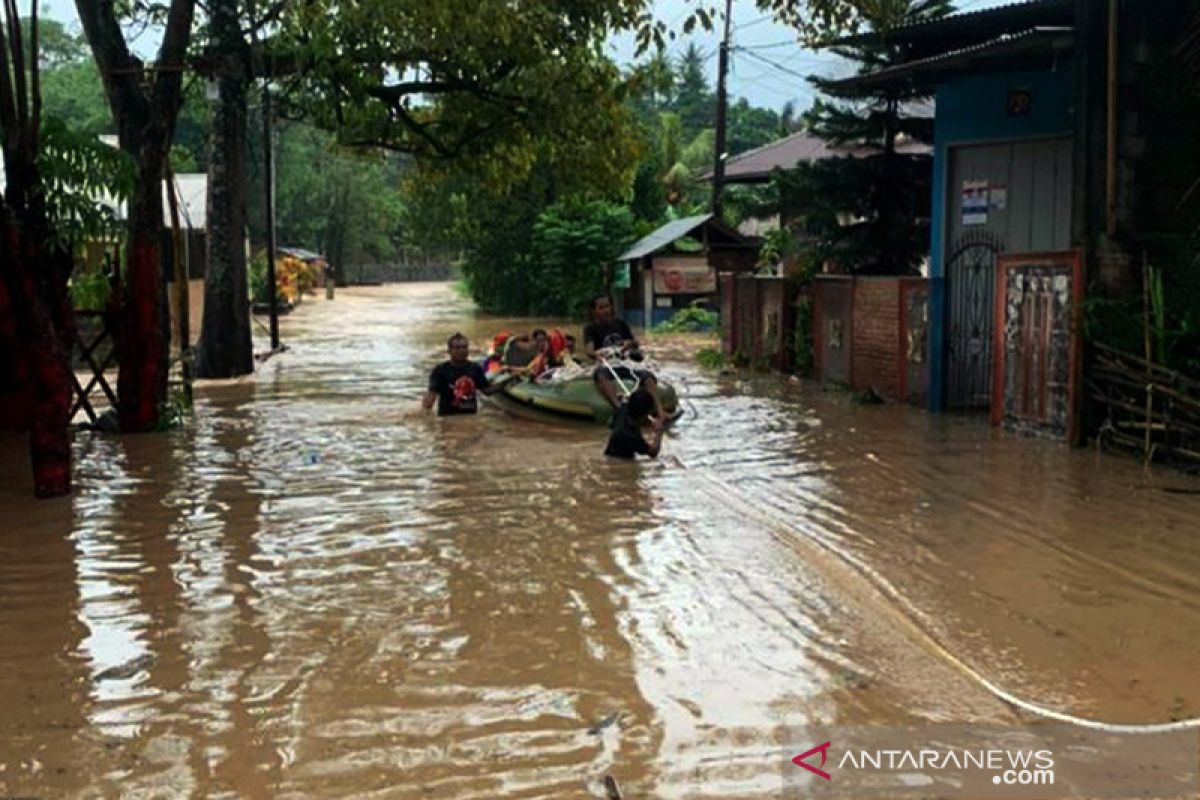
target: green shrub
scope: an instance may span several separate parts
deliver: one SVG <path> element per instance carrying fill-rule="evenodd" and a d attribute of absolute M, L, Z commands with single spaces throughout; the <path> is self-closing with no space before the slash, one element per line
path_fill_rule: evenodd
<path fill-rule="evenodd" d="M 702 368 L 715 370 L 722 368 L 726 363 L 726 358 L 720 349 L 708 347 L 698 350 L 695 355 L 695 359 Z"/>
<path fill-rule="evenodd" d="M 73 307 L 78 310 L 100 311 L 105 309 L 108 303 L 111 289 L 109 279 L 99 267 L 92 269 L 81 269 L 73 275 L 70 284 L 70 293 Z"/>
<path fill-rule="evenodd" d="M 698 301 L 687 307 L 676 312 L 670 319 L 659 324 L 653 328 L 653 333 L 670 333 L 703 332 L 715 330 L 719 325 L 720 319 L 718 314 L 701 306 Z"/>
<path fill-rule="evenodd" d="M 489 211 L 495 216 L 484 219 L 474 232 L 463 268 L 464 281 L 476 303 L 488 313 L 570 316 L 582 313 L 591 297 L 605 290 L 605 266 L 612 263 L 632 238 L 634 223 L 628 208 L 602 201 L 574 201 L 557 203 L 539 211 L 531 202 L 514 200 L 510 207 L 500 206 Z"/>
<path fill-rule="evenodd" d="M 265 250 L 253 256 L 248 265 L 247 274 L 249 295 L 253 303 L 267 303 L 267 260 Z"/>

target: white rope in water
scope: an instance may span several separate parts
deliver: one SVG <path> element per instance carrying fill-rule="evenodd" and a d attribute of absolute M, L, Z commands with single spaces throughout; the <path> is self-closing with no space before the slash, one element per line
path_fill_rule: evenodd
<path fill-rule="evenodd" d="M 888 599 L 902 608 L 892 608 L 896 616 L 929 645 L 936 654 L 1004 703 L 1038 717 L 1083 728 L 1114 734 L 1131 735 L 1147 735 L 1200 730 L 1200 717 L 1163 723 L 1135 724 L 1114 723 L 1084 718 L 1042 706 L 1014 695 L 983 675 L 949 650 L 934 634 L 930 619 L 879 572 L 845 549 L 813 537 L 799 535 L 780 521 L 762 513 L 760 507 L 727 482 L 703 469 L 695 469 L 676 456 L 679 465 L 705 480 L 724 495 L 726 499 L 740 507 L 740 511 L 760 520 L 777 536 L 791 542 L 797 538 L 818 547 L 836 557 L 858 572 Z"/>

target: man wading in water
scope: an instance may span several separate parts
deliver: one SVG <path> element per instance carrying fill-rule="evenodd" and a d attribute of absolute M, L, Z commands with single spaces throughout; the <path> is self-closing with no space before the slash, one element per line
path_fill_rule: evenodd
<path fill-rule="evenodd" d="M 598 361 L 593 377 L 600 392 L 614 409 L 620 409 L 621 403 L 618 393 L 617 379 L 624 381 L 639 380 L 652 402 L 653 415 L 657 425 L 666 424 L 666 419 L 657 394 L 657 382 L 653 374 L 646 370 L 633 370 L 625 366 L 610 366 L 603 362 L 599 351 L 609 348 L 618 348 L 633 361 L 640 361 L 642 357 L 638 343 L 627 323 L 614 315 L 611 301 L 607 295 L 598 295 L 591 300 L 589 307 L 589 322 L 584 326 L 582 334 L 587 356 Z"/>
<path fill-rule="evenodd" d="M 482 367 L 476 362 L 469 360 L 469 342 L 463 334 L 455 333 L 447 342 L 450 359 L 435 367 L 430 375 L 428 388 L 422 400 L 422 406 L 427 411 L 437 402 L 439 416 L 476 413 L 478 404 L 477 393 L 491 394 L 497 387 L 489 381 Z"/>
<path fill-rule="evenodd" d="M 642 429 L 655 405 L 654 399 L 648 390 L 640 386 L 616 412 L 609 440 L 604 455 L 632 460 L 639 454 L 645 455 L 653 459 L 659 455 L 663 434 L 663 425 L 655 420 L 652 438 L 648 443 L 643 435 Z"/>

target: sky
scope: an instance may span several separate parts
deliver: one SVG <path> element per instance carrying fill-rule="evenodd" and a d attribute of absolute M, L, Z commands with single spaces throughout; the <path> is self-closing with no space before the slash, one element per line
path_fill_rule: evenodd
<path fill-rule="evenodd" d="M 733 42 L 735 49 L 732 55 L 728 84 L 731 96 L 747 98 L 752 104 L 777 110 L 790 100 L 802 111 L 811 104 L 813 94 L 805 79 L 810 74 L 833 76 L 844 74 L 848 68 L 834 57 L 801 48 L 792 29 L 775 22 L 770 15 L 759 10 L 754 0 L 736 0 L 733 4 Z M 690 42 L 694 42 L 705 56 L 711 84 L 716 84 L 719 31 L 708 32 L 698 29 L 692 36 L 667 43 L 668 54 L 675 57 L 682 53 Z M 678 32 L 689 11 L 697 6 L 697 0 L 653 0 L 656 17 Z M 41 6 L 44 15 L 65 21 L 72 30 L 80 30 L 73 0 L 45 0 Z M 612 36 L 609 49 L 613 58 L 623 64 L 632 63 L 636 57 L 632 33 Z M 960 10 L 972 11 L 1003 4 L 1010 0 L 958 0 Z M 134 48 L 148 57 L 158 42 L 151 31 L 143 36 L 143 41 L 134 43 Z"/>

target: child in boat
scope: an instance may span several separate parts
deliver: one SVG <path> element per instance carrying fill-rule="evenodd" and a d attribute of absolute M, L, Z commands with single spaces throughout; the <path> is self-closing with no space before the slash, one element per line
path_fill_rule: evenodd
<path fill-rule="evenodd" d="M 534 341 L 538 346 L 538 353 L 526 367 L 512 370 L 517 374 L 537 378 L 549 370 L 563 365 L 562 354 L 565 348 L 565 337 L 561 331 L 556 329 L 548 333 L 540 329 L 533 333 Z"/>
<path fill-rule="evenodd" d="M 541 329 L 537 329 L 530 335 L 515 336 L 510 338 L 503 357 L 503 363 L 508 366 L 519 368 L 526 368 L 533 361 L 545 346 L 546 332 Z"/>
<path fill-rule="evenodd" d="M 643 427 L 647 421 L 651 419 L 656 407 L 655 399 L 646 387 L 638 387 L 615 413 L 610 436 L 605 451 L 605 455 L 618 458 L 633 459 L 639 454 L 645 455 L 653 459 L 659 455 L 663 434 L 663 425 L 655 419 L 651 441 L 647 441 L 643 434 Z"/>

